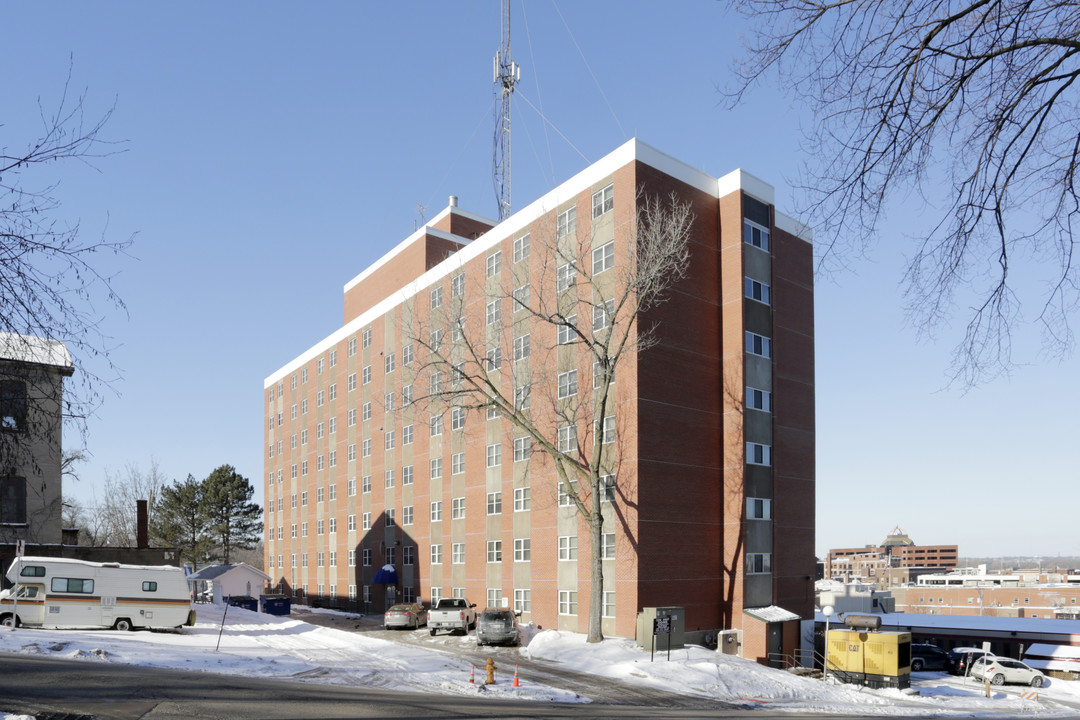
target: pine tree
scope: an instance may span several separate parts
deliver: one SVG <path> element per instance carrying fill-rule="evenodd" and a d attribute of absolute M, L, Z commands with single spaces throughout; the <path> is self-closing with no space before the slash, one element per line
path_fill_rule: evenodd
<path fill-rule="evenodd" d="M 189 474 L 186 480 L 162 488 L 151 515 L 150 532 L 156 544 L 178 548 L 181 559 L 189 561 L 195 567 L 213 558 L 214 541 L 206 500 L 206 481 L 199 481 Z"/>
<path fill-rule="evenodd" d="M 237 473 L 232 465 L 222 465 L 214 470 L 203 482 L 206 507 L 212 536 L 217 541 L 223 562 L 229 563 L 232 548 L 251 549 L 260 538 L 263 528 L 261 507 L 252 501 L 254 488 L 248 479 Z"/>

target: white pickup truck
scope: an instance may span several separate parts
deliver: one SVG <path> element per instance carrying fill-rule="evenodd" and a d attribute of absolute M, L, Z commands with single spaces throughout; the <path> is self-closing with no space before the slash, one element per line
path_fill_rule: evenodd
<path fill-rule="evenodd" d="M 467 635 L 470 628 L 475 627 L 476 619 L 475 604 L 471 604 L 465 598 L 443 598 L 428 612 L 428 626 L 431 636 L 436 635 L 437 630 L 449 630 L 454 633 Z"/>

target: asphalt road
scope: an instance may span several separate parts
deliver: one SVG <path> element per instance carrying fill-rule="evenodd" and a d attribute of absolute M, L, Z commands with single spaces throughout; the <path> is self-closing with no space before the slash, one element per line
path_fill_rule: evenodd
<path fill-rule="evenodd" d="M 0 654 L 0 711 L 34 714 L 41 720 L 79 720 L 90 717 L 102 720 L 158 720 L 168 718 L 247 720 L 370 718 L 637 718 L 679 719 L 761 716 L 760 712 L 723 709 L 714 704 L 711 708 L 644 707 L 640 705 L 564 704 L 496 700 L 479 697 L 444 696 L 249 678 L 212 674 L 35 657 L 17 654 Z"/>

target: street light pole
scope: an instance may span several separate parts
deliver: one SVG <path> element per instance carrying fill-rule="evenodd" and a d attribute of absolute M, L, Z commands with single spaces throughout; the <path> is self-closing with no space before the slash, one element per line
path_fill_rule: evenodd
<path fill-rule="evenodd" d="M 827 605 L 822 608 L 822 613 L 826 618 L 826 622 L 825 635 L 824 639 L 825 643 L 823 663 L 824 673 L 824 679 L 828 680 L 828 667 L 830 616 L 834 613 L 834 609 L 832 605 Z"/>

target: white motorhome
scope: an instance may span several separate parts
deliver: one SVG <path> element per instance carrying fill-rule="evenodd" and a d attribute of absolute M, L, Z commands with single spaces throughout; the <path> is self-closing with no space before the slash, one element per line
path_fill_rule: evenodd
<path fill-rule="evenodd" d="M 90 562 L 72 559 L 44 557 L 17 557 L 5 575 L 14 587 L 0 591 L 0 625 L 58 628 L 112 628 L 123 630 L 142 628 L 167 628 L 194 624 L 195 618 L 189 585 L 184 570 L 171 566 L 145 566 Z"/>

